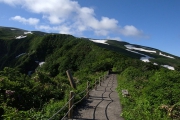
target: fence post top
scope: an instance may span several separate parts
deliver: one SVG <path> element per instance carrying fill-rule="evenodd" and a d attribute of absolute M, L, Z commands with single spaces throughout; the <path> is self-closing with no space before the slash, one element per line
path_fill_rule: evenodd
<path fill-rule="evenodd" d="M 75 95 L 74 91 L 70 91 L 70 96 L 74 97 L 73 96 Z"/>

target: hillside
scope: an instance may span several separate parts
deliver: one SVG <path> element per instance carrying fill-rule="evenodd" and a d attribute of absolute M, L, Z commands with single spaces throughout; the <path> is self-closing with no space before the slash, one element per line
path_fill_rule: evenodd
<path fill-rule="evenodd" d="M 159 65 L 167 68 L 173 70 L 178 70 L 180 65 L 180 57 L 170 54 L 154 48 L 138 45 L 131 44 L 127 42 L 122 41 L 108 40 L 95 40 L 97 39 L 93 40 L 95 42 L 101 47 L 114 51 L 118 52 L 119 53 L 129 57 L 138 59 L 144 62 L 150 62 L 155 65 Z"/>
<path fill-rule="evenodd" d="M 1 71 L 5 66 L 12 67 L 16 67 L 21 69 L 21 67 L 25 67 L 25 66 L 21 61 L 28 62 L 26 61 L 30 62 L 26 65 L 31 64 L 31 68 L 23 68 L 26 73 L 29 71 L 35 70 L 37 66 L 37 64 L 33 61 L 37 61 L 41 62 L 46 61 L 44 60 L 58 48 L 56 47 L 60 48 L 62 45 L 74 40 L 75 40 L 77 44 L 79 41 L 89 41 L 85 44 L 92 44 L 90 41 L 94 41 L 99 47 L 119 53 L 122 55 L 135 59 L 139 59 L 145 62 L 150 62 L 155 65 L 158 65 L 166 67 L 173 70 L 175 69 L 178 70 L 180 65 L 180 57 L 175 56 L 168 53 L 166 53 L 157 49 L 138 45 L 134 45 L 126 42 L 121 41 L 109 40 L 94 40 L 86 38 L 77 38 L 70 35 L 50 34 L 38 31 L 28 31 L 16 28 L 4 27 L 0 27 L 0 47 L 2 48 L 0 52 L 0 62 L 2 63 L 0 66 Z M 83 48 L 81 51 L 85 51 L 87 49 Z M 26 56 L 27 57 L 22 57 L 22 56 Z M 22 59 L 26 59 L 25 61 Z"/>
<path fill-rule="evenodd" d="M 1 95 L 0 100 L 1 104 L 0 109 L 1 110 L 0 115 L 3 115 L 3 118 L 9 118 L 20 119 L 24 118 L 31 119 L 48 119 L 58 110 L 59 110 L 68 99 L 68 95 L 69 91 L 73 90 L 76 92 L 83 91 L 86 87 L 86 82 L 89 81 L 92 85 L 95 80 L 99 76 L 111 69 L 119 74 L 119 94 L 122 89 L 129 89 L 138 93 L 133 92 L 137 98 L 137 94 L 141 97 L 140 92 L 144 91 L 148 94 L 153 88 L 145 85 L 158 86 L 160 91 L 163 87 L 172 86 L 171 90 L 176 90 L 178 85 L 173 87 L 174 84 L 179 82 L 180 58 L 176 56 L 166 53 L 157 49 L 147 47 L 138 45 L 133 45 L 129 43 L 121 41 L 108 40 L 100 41 L 87 38 L 78 38 L 71 35 L 50 33 L 46 33 L 38 31 L 28 31 L 15 28 L 4 27 L 0 27 L 0 49 L 1 47 L 0 56 L 0 81 Z M 77 89 L 72 89 L 69 84 L 66 74 L 66 70 L 71 70 L 77 85 Z M 178 102 L 178 96 L 174 96 L 174 101 L 169 102 L 170 98 L 166 98 L 168 102 L 167 102 L 165 103 L 173 105 Z M 158 71 L 162 78 L 157 79 L 157 84 L 152 82 L 158 75 Z M 165 85 L 158 80 L 163 80 L 163 76 L 165 77 L 168 84 Z M 147 97 L 147 95 L 143 93 L 143 97 L 147 98 L 154 104 L 152 101 L 153 97 Z M 172 68 L 171 71 L 161 65 L 169 65 L 168 68 Z M 131 105 L 131 103 L 126 102 L 122 105 Z M 132 96 L 129 101 L 133 100 L 137 100 Z M 148 89 L 137 89 L 137 86 L 140 87 Z M 150 83 L 147 83 L 147 79 L 151 79 Z M 129 106 L 124 110 L 132 109 Z M 62 113 L 57 116 L 58 118 L 64 114 Z M 159 102 L 154 108 L 160 106 Z M 74 100 L 80 100 L 80 96 Z M 124 82 L 122 87 L 120 82 Z M 175 83 L 170 82 L 172 79 Z M 160 97 L 158 101 L 162 100 Z M 124 115 L 127 115 L 125 111 Z"/>

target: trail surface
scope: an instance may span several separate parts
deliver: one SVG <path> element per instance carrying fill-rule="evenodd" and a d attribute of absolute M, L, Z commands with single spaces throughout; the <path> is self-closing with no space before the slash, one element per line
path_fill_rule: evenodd
<path fill-rule="evenodd" d="M 101 81 L 101 85 L 102 86 L 98 85 L 96 90 L 94 89 L 90 92 L 90 96 L 88 100 L 83 101 L 83 103 L 74 110 L 74 114 L 75 114 L 74 118 L 76 118 L 73 120 L 124 120 L 120 115 L 122 110 L 119 99 L 118 94 L 115 89 L 116 89 L 117 85 L 117 79 L 116 74 L 112 74 L 108 76 L 108 78 L 102 82 Z"/>

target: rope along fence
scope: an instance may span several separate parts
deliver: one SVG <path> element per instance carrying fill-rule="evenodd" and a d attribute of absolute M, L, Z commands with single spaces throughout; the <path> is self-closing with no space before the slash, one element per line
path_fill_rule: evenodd
<path fill-rule="evenodd" d="M 65 112 L 65 114 L 61 119 L 61 120 L 65 120 L 65 118 L 69 117 L 67 118 L 72 119 L 73 117 L 73 107 L 79 103 L 86 98 L 87 100 L 89 97 L 89 92 L 94 88 L 96 90 L 99 83 L 99 86 L 101 86 L 101 82 L 102 82 L 108 77 L 109 73 L 108 71 L 108 74 L 101 77 L 99 77 L 99 81 L 96 79 L 94 83 L 95 84 L 90 85 L 89 82 L 87 82 L 87 86 L 85 90 L 80 93 L 76 94 L 72 91 L 70 91 L 69 101 L 60 109 L 51 117 L 47 120 L 53 120 L 53 118 L 57 115 L 68 106 L 68 110 L 66 114 Z M 76 102 L 74 104 L 74 100 L 75 96 L 81 95 L 81 94 L 85 93 L 86 91 L 86 94 Z"/>

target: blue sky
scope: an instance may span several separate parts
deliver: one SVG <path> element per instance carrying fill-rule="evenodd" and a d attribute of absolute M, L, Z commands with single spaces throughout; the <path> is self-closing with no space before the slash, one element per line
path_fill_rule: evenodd
<path fill-rule="evenodd" d="M 78 37 L 84 37 L 100 39 L 113 39 L 125 41 L 133 44 L 137 44 L 156 48 L 161 50 L 175 55 L 180 57 L 180 21 L 180 0 L 112 0 L 114 1 L 107 0 L 101 1 L 103 0 L 0 0 L 0 26 L 4 26 L 15 27 L 24 29 L 29 30 L 37 30 L 41 31 L 71 34 Z"/>

